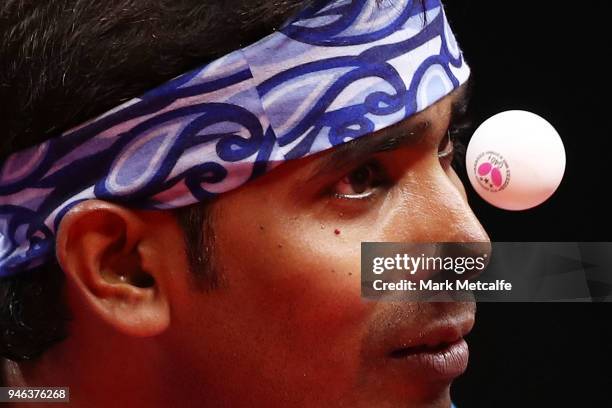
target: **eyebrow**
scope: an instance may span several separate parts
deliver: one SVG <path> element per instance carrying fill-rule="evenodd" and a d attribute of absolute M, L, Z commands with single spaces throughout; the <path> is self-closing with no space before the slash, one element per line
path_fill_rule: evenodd
<path fill-rule="evenodd" d="M 402 146 L 417 143 L 425 134 L 432 124 L 427 120 L 422 120 L 406 127 L 405 120 L 384 129 L 377 134 L 352 140 L 335 148 L 333 152 L 323 158 L 309 179 L 315 178 L 323 174 L 342 169 L 352 164 L 360 162 L 376 153 L 395 150 Z M 451 113 L 449 126 L 459 118 L 465 115 L 469 100 L 469 84 L 460 89 L 451 105 Z"/>

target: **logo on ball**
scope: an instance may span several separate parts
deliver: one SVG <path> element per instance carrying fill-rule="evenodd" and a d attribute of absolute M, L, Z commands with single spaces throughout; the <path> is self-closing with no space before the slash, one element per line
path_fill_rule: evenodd
<path fill-rule="evenodd" d="M 506 188 L 510 180 L 510 170 L 507 161 L 498 152 L 488 151 L 479 155 L 476 160 L 474 166 L 474 174 L 480 185 L 486 190 L 492 192 L 497 192 Z"/>

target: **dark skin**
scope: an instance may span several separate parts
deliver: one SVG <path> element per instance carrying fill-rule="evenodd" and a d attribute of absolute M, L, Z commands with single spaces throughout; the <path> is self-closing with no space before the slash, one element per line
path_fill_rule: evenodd
<path fill-rule="evenodd" d="M 70 385 L 73 405 L 93 407 L 119 406 L 344 407 L 449 407 L 451 379 L 433 379 L 407 369 L 388 357 L 396 347 L 418 344 L 418 333 L 443 322 L 464 336 L 474 324 L 475 303 L 366 302 L 360 296 L 360 245 L 361 241 L 415 242 L 488 241 L 488 237 L 467 203 L 464 188 L 449 163 L 453 153 L 446 136 L 453 103 L 462 97 L 462 88 L 419 114 L 353 144 L 282 165 L 257 180 L 219 197 L 212 206 L 215 241 L 213 264 L 220 278 L 220 287 L 210 291 L 197 290 L 185 256 L 180 228 L 169 212 L 135 210 L 94 200 L 79 204 L 62 221 L 57 238 L 57 256 L 67 276 L 66 296 L 74 316 L 68 339 L 52 348 L 37 364 L 11 364 L 13 384 L 48 385 Z"/>

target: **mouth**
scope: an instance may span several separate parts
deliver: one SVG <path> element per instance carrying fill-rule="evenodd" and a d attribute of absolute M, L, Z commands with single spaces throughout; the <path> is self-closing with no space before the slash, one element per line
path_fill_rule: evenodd
<path fill-rule="evenodd" d="M 470 331 L 472 326 L 471 321 L 456 325 L 450 324 L 430 329 L 420 334 L 417 339 L 412 339 L 389 352 L 388 357 L 397 364 L 401 365 L 413 375 L 418 375 L 421 379 L 431 381 L 450 381 L 464 373 L 467 368 L 469 356 L 469 348 L 463 337 Z"/>
<path fill-rule="evenodd" d="M 434 347 L 425 346 L 421 346 L 399 349 L 392 352 L 390 356 L 394 360 L 399 361 L 409 366 L 413 372 L 429 380 L 451 380 L 464 373 L 467 367 L 469 356 L 469 351 L 467 343 L 462 338 L 453 343 L 442 343 Z"/>

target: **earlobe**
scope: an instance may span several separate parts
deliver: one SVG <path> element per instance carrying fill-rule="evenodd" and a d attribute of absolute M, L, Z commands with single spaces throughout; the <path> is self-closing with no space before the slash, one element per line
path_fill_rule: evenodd
<path fill-rule="evenodd" d="M 80 302 L 97 316 L 124 334 L 141 337 L 158 335 L 169 326 L 170 315 L 168 302 L 160 275 L 164 268 L 155 268 L 156 262 L 144 258 L 153 252 L 144 249 L 147 244 L 146 223 L 140 212 L 98 200 L 89 200 L 77 205 L 63 218 L 57 233 L 56 246 L 57 258 Z"/>

